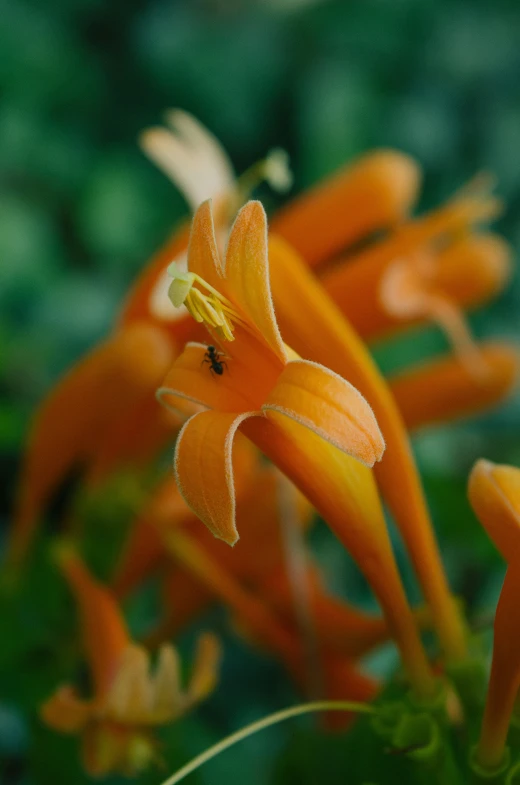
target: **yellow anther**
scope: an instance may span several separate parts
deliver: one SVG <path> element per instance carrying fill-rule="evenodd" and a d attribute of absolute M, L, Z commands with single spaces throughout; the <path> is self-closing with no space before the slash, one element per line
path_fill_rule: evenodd
<path fill-rule="evenodd" d="M 169 289 L 169 296 L 172 303 L 175 307 L 185 306 L 193 318 L 199 323 L 204 323 L 209 327 L 215 330 L 221 339 L 229 341 L 234 340 L 233 330 L 235 322 L 244 323 L 242 318 L 233 306 L 231 302 L 199 276 L 195 273 L 181 271 L 174 261 L 168 269 L 168 273 L 173 279 Z"/>

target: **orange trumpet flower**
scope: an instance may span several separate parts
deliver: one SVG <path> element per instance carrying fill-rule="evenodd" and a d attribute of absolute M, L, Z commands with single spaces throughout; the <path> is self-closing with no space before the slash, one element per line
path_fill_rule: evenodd
<path fill-rule="evenodd" d="M 207 325 L 226 352 L 216 357 L 221 366 L 216 368 L 206 346 L 191 344 L 177 360 L 158 393 L 161 400 L 173 406 L 179 400 L 190 400 L 209 409 L 190 418 L 181 430 L 175 450 L 175 470 L 179 488 L 190 506 L 217 536 L 233 544 L 238 538 L 235 522 L 232 450 L 234 436 L 239 428 L 301 489 L 357 560 L 378 597 L 400 649 L 415 690 L 423 696 L 431 696 L 436 688 L 397 572 L 372 475 L 367 467 L 381 458 L 384 445 L 373 414 L 361 395 L 348 382 L 317 363 L 301 360 L 283 344 L 274 315 L 269 286 L 265 213 L 259 203 L 250 202 L 240 211 L 230 236 L 225 262 L 219 256 L 209 204 L 204 202 L 195 215 L 190 242 L 187 275 L 174 271 L 170 293 L 175 306 L 185 303 L 196 320 Z"/>
<path fill-rule="evenodd" d="M 463 628 L 445 578 L 418 472 L 413 459 L 405 428 L 396 404 L 385 381 L 376 366 L 364 344 L 293 249 L 279 238 L 271 237 L 270 245 L 271 263 L 271 279 L 278 318 L 284 338 L 299 351 L 312 360 L 322 362 L 339 374 L 347 375 L 369 401 L 385 435 L 387 449 L 382 461 L 373 468 L 383 494 L 391 507 L 412 559 L 424 593 L 431 608 L 434 622 L 447 656 L 452 660 L 460 660 L 465 656 L 466 646 Z"/>
<path fill-rule="evenodd" d="M 469 479 L 469 499 L 477 516 L 508 565 L 495 616 L 492 666 L 480 738 L 474 753 L 475 763 L 487 772 L 499 769 L 505 760 L 507 735 L 520 685 L 520 623 L 518 599 L 520 595 L 520 469 L 504 465 L 496 465 L 484 459 L 475 464 Z"/>
<path fill-rule="evenodd" d="M 204 635 L 200 638 L 190 683 L 185 691 L 181 689 L 178 657 L 174 648 L 169 645 L 161 647 L 155 674 L 151 675 L 148 655 L 145 649 L 132 642 L 116 603 L 108 590 L 94 579 L 73 551 L 65 547 L 58 553 L 59 564 L 78 603 L 83 644 L 92 675 L 94 694 L 91 699 L 82 699 L 71 686 L 62 686 L 41 708 L 42 719 L 49 726 L 62 733 L 81 734 L 83 760 L 86 770 L 94 777 L 117 771 L 132 775 L 145 768 L 156 755 L 156 744 L 151 733 L 153 728 L 176 720 L 209 694 L 215 686 L 220 652 L 217 640 L 212 635 Z"/>

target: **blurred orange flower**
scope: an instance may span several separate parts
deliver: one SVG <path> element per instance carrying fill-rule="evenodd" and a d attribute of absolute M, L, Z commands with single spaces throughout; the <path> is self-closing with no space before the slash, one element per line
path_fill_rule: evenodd
<path fill-rule="evenodd" d="M 126 626 L 115 601 L 108 590 L 94 579 L 74 552 L 66 547 L 61 549 L 58 556 L 59 564 L 78 603 L 83 644 L 91 672 L 94 694 L 90 699 L 81 698 L 71 686 L 62 686 L 41 708 L 41 717 L 45 723 L 59 732 L 81 735 L 83 761 L 86 769 L 93 777 L 116 772 L 134 774 L 145 768 L 156 755 L 157 744 L 151 732 L 153 728 L 176 720 L 212 691 L 216 682 L 220 650 L 217 640 L 211 635 L 201 635 L 189 686 L 185 690 L 181 689 L 178 656 L 171 645 L 162 645 L 154 675 L 150 673 L 149 656 L 145 649 L 131 641 Z"/>

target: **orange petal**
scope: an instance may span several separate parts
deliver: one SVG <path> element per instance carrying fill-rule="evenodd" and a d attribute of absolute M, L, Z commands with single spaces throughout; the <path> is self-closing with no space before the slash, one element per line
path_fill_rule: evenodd
<path fill-rule="evenodd" d="M 321 363 L 352 382 L 369 401 L 386 441 L 386 450 L 382 460 L 374 466 L 374 472 L 383 494 L 390 507 L 408 548 L 424 592 L 433 611 L 436 625 L 445 649 L 454 658 L 463 655 L 465 647 L 463 634 L 444 573 L 419 475 L 402 418 L 388 386 L 365 345 L 293 249 L 279 238 L 270 236 L 271 278 L 278 318 L 284 339 L 306 358 Z"/>
<path fill-rule="evenodd" d="M 460 238 L 449 245 L 439 253 L 435 261 L 433 284 L 461 307 L 468 308 L 483 304 L 502 291 L 510 279 L 512 270 L 512 249 L 500 236 L 489 233 L 484 234 L 473 234 Z"/>
<path fill-rule="evenodd" d="M 384 450 L 384 441 L 371 408 L 355 387 L 332 371 L 314 362 L 300 360 L 289 363 L 281 374 L 277 383 L 262 408 L 268 415 L 271 410 L 289 417 L 306 426 L 338 448 L 369 466 L 380 460 Z"/>
<path fill-rule="evenodd" d="M 468 490 L 470 502 L 477 516 L 505 560 L 509 563 L 515 563 L 520 561 L 520 469 L 504 465 L 497 465 L 485 460 L 479 460 L 474 466 L 470 476 Z"/>
<path fill-rule="evenodd" d="M 252 418 L 243 424 L 243 431 L 292 481 L 306 496 L 354 558 L 367 579 L 386 614 L 393 636 L 397 641 L 414 687 L 419 694 L 431 694 L 435 689 L 428 664 L 421 646 L 411 612 L 407 603 L 391 550 L 384 518 L 372 472 L 359 462 L 340 451 L 310 430 L 295 421 L 272 410 L 269 418 Z"/>
<path fill-rule="evenodd" d="M 205 361 L 206 344 L 188 344 L 169 372 L 157 394 L 160 401 L 178 411 L 182 404 L 182 400 L 196 403 L 206 407 L 225 412 L 239 412 L 259 409 L 263 401 L 274 384 L 280 369 L 271 365 L 268 361 L 264 364 L 261 357 L 255 356 L 253 365 L 242 357 L 221 355 L 226 364 L 222 376 L 216 376 Z"/>
<path fill-rule="evenodd" d="M 49 395 L 38 412 L 30 436 L 25 458 L 9 547 L 11 559 L 21 559 L 31 539 L 36 523 L 51 495 L 71 470 L 96 450 L 107 428 L 116 418 L 124 418 L 137 402 L 151 396 L 172 360 L 171 344 L 166 335 L 159 329 L 137 322 L 92 352 L 89 356 L 67 374 Z"/>
<path fill-rule="evenodd" d="M 188 254 L 188 270 L 198 275 L 211 286 L 221 292 L 223 285 L 223 268 L 218 249 L 212 212 L 211 201 L 207 200 L 200 205 L 193 218 L 190 236 Z"/>
<path fill-rule="evenodd" d="M 94 683 L 96 696 L 101 697 L 105 696 L 109 688 L 122 655 L 130 641 L 127 629 L 120 610 L 114 598 L 108 589 L 93 578 L 78 556 L 68 546 L 64 546 L 56 553 L 60 568 L 65 576 L 74 595 L 79 608 L 82 636 Z"/>
<path fill-rule="evenodd" d="M 159 404 L 155 396 L 149 396 L 143 401 L 139 401 L 133 411 L 125 412 L 125 416 L 117 419 L 104 430 L 102 441 L 89 461 L 83 481 L 85 488 L 91 489 L 103 482 L 115 471 L 130 467 L 134 469 L 144 467 L 154 460 L 166 446 L 172 443 L 182 423 L 181 418 Z"/>
<path fill-rule="evenodd" d="M 382 150 L 367 155 L 303 194 L 278 213 L 272 223 L 273 229 L 283 237 L 313 266 L 323 263 L 347 246 L 376 230 L 396 223 L 406 214 L 416 198 L 420 174 L 412 159 L 396 151 Z"/>
<path fill-rule="evenodd" d="M 252 412 L 238 415 L 209 411 L 197 414 L 187 421 L 179 435 L 176 446 L 174 464 L 175 474 L 179 489 L 187 504 L 208 527 L 214 536 L 232 545 L 237 542 L 239 536 L 235 524 L 235 494 L 232 457 L 235 434 L 242 422 L 256 413 Z"/>
<path fill-rule="evenodd" d="M 517 380 L 520 364 L 520 356 L 515 348 L 493 343 L 485 343 L 478 346 L 485 372 L 477 377 L 458 358 L 451 355 L 425 363 L 416 368 L 409 369 L 388 379 L 391 389 L 400 409 L 407 427 L 411 430 L 438 423 L 443 423 L 479 412 L 497 403 L 510 394 Z"/>
<path fill-rule="evenodd" d="M 79 732 L 85 727 L 91 716 L 94 704 L 79 698 L 70 686 L 63 686 L 58 689 L 53 696 L 44 703 L 40 709 L 40 715 L 44 723 L 50 727 L 62 733 L 69 733 L 74 734 Z"/>
<path fill-rule="evenodd" d="M 250 201 L 239 211 L 231 232 L 226 255 L 225 268 L 228 290 L 233 301 L 254 325 L 272 350 L 284 362 L 286 358 L 285 351 L 276 320 L 270 289 L 267 247 L 267 218 L 263 207 L 259 201 Z"/>

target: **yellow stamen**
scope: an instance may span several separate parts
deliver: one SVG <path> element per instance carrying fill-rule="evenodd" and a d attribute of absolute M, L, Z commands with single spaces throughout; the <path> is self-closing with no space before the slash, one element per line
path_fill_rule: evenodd
<path fill-rule="evenodd" d="M 236 322 L 247 329 L 248 326 L 230 301 L 201 277 L 195 273 L 182 271 L 174 261 L 168 268 L 168 273 L 173 279 L 168 291 L 168 295 L 173 305 L 178 308 L 184 305 L 196 322 L 206 324 L 209 328 L 214 329 L 222 340 L 229 341 L 234 340 L 233 329 Z M 196 283 L 200 288 L 195 288 Z"/>

